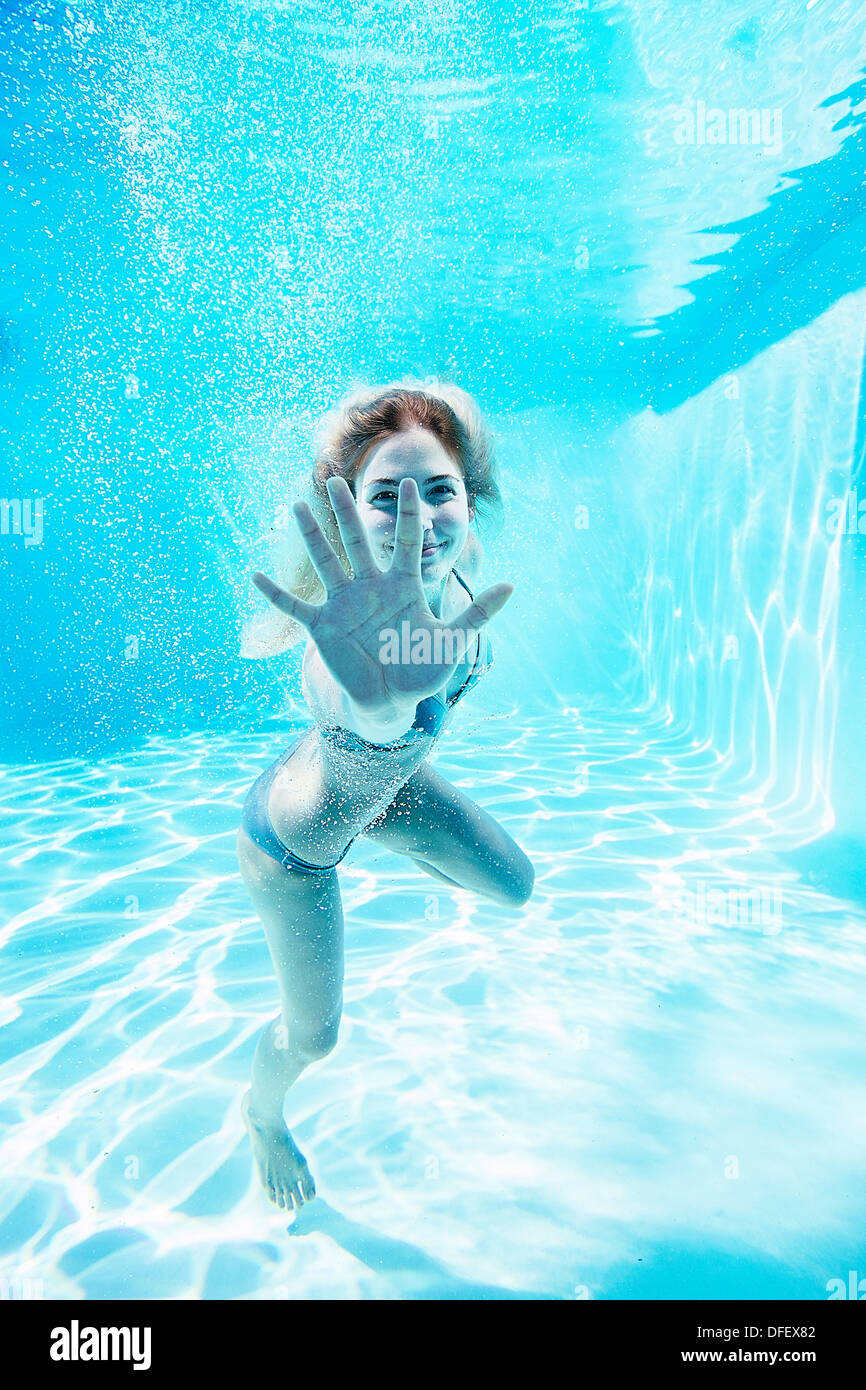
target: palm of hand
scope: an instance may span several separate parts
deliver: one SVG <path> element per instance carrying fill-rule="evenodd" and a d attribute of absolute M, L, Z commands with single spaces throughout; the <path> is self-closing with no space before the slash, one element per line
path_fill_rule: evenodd
<path fill-rule="evenodd" d="M 299 502 L 294 509 L 308 552 L 326 591 L 326 601 L 317 607 L 286 593 L 265 576 L 257 573 L 253 579 L 273 604 L 305 626 L 329 671 L 359 708 L 383 710 L 416 702 L 440 690 L 474 642 L 473 636 L 505 603 L 513 591 L 511 585 L 499 583 L 478 596 L 449 626 L 435 616 L 428 605 L 421 578 L 422 528 L 417 487 L 413 479 L 404 479 L 400 485 L 393 560 L 389 570 L 382 571 L 377 565 L 349 487 L 342 478 L 329 479 L 328 488 L 343 543 L 355 577 L 350 579 L 308 506 Z"/>
<path fill-rule="evenodd" d="M 387 571 L 367 578 L 357 577 L 335 592 L 321 605 L 309 629 L 327 669 L 360 706 L 418 701 L 441 689 L 456 668 L 472 640 L 471 635 L 442 622 L 430 610 L 420 579 Z"/>

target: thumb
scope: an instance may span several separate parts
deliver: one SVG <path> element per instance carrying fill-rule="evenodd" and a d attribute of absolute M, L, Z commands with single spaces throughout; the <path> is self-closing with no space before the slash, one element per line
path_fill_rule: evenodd
<path fill-rule="evenodd" d="M 506 582 L 500 582 L 481 592 L 460 616 L 451 624 L 456 628 L 467 630 L 475 630 L 483 626 L 502 609 L 514 592 L 513 586 Z"/>

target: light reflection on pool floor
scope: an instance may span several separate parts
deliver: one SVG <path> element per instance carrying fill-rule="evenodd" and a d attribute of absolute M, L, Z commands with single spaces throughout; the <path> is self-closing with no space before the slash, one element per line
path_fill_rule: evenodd
<path fill-rule="evenodd" d="M 715 757 L 634 720 L 563 717 L 450 732 L 436 765 L 503 822 L 536 863 L 536 892 L 527 907 L 508 910 L 436 884 L 400 858 L 359 839 L 340 871 L 347 925 L 345 1012 L 337 1051 L 305 1073 L 290 1094 L 286 1114 L 316 1176 L 319 1198 L 295 1220 L 269 1205 L 259 1187 L 238 1110 L 259 1029 L 276 1012 L 277 992 L 263 934 L 240 879 L 233 848 L 242 797 L 257 772 L 288 743 L 288 733 L 152 739 L 138 752 L 91 766 L 72 762 L 3 769 L 0 803 L 5 844 L 0 1090 L 0 1278 L 41 1280 L 45 1298 L 827 1298 L 827 1280 L 866 1274 L 863 1043 L 866 913 L 861 903 L 822 893 L 769 847 L 767 819 L 751 801 L 718 792 Z"/>

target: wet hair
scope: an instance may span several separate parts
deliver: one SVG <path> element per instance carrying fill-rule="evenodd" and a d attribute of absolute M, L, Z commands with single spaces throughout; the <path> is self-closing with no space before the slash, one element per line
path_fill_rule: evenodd
<path fill-rule="evenodd" d="M 360 387 L 349 394 L 318 423 L 314 466 L 305 481 L 304 497 L 348 574 L 352 574 L 326 487 L 328 477 L 343 476 L 353 493 L 373 450 L 393 435 L 418 427 L 430 432 L 461 470 L 472 520 L 501 519 L 503 507 L 491 435 L 473 398 L 456 385 L 436 379 L 404 379 L 387 387 Z M 270 615 L 247 622 L 241 637 L 241 656 L 265 656 L 280 653 L 307 637 L 306 628 L 274 609 Z M 325 591 L 296 528 L 274 578 L 285 590 L 313 604 L 324 601 Z"/>

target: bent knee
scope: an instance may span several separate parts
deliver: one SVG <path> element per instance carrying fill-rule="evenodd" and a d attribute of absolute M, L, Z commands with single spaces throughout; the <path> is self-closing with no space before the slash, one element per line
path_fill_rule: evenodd
<path fill-rule="evenodd" d="M 294 1030 L 293 1040 L 295 1049 L 304 1062 L 308 1063 L 322 1059 L 330 1054 L 337 1045 L 340 1019 L 337 1017 L 314 1029 L 298 1031 Z"/>
<path fill-rule="evenodd" d="M 508 902 L 515 906 L 522 906 L 529 900 L 533 893 L 535 881 L 535 872 L 531 861 L 524 855 L 521 861 L 508 876 L 504 886 L 507 896 Z"/>

